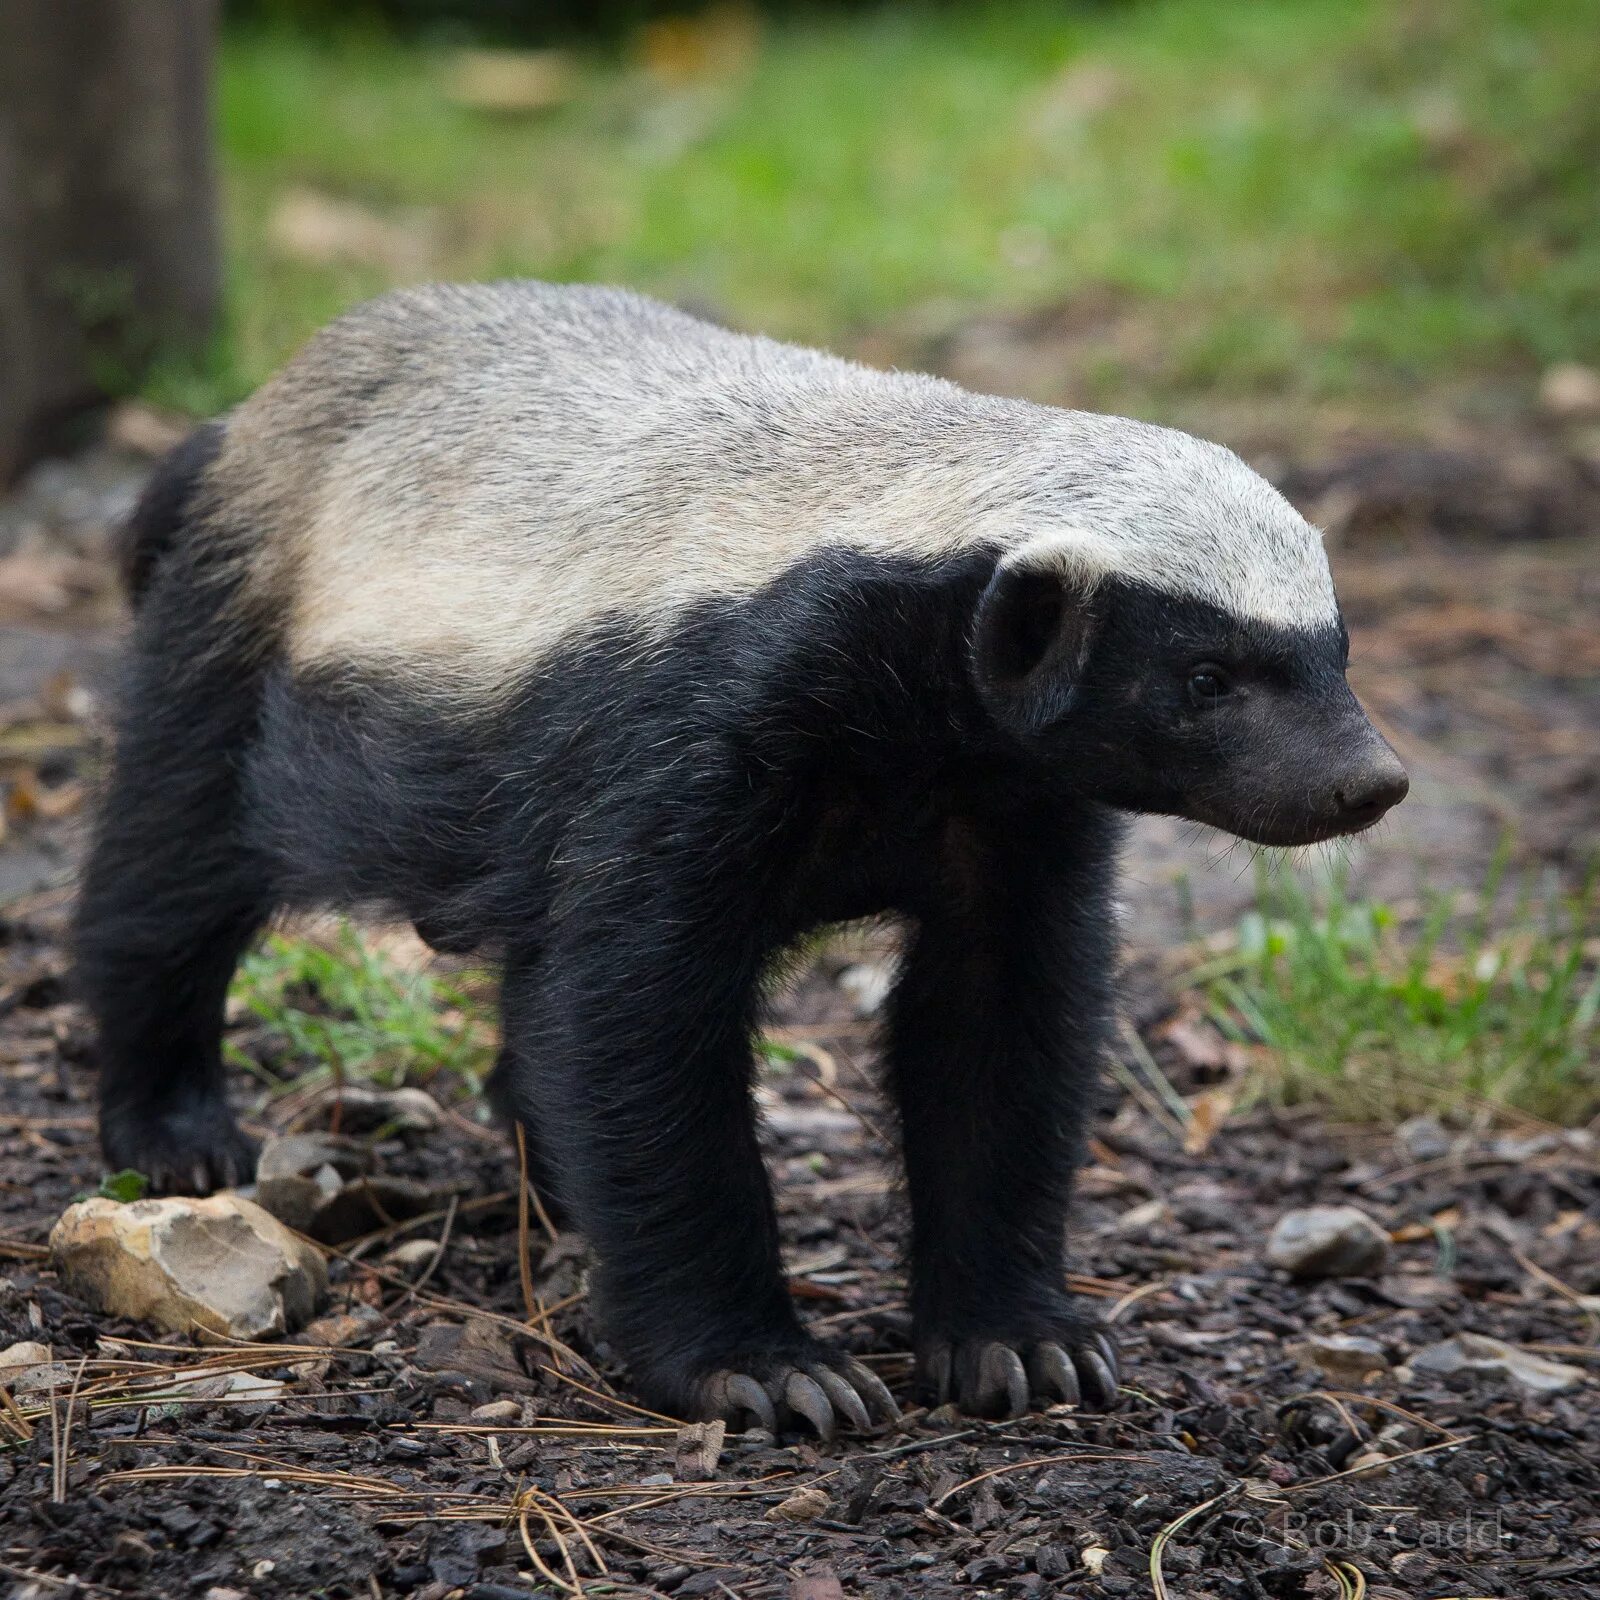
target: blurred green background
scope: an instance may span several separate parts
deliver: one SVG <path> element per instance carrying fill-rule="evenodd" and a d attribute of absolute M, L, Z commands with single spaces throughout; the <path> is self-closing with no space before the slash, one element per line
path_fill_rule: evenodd
<path fill-rule="evenodd" d="M 208 412 L 245 394 L 318 325 L 350 303 L 406 280 L 515 274 L 628 283 L 746 326 L 902 364 L 938 365 L 953 342 L 993 340 L 1045 352 L 1007 365 L 1007 386 L 1041 397 L 1181 419 L 1226 400 L 1406 428 L 1418 406 L 1518 407 L 1548 364 L 1600 355 L 1600 93 L 1600 6 L 1593 0 L 1194 0 L 750 8 L 732 4 L 690 14 L 666 4 L 512 6 L 492 0 L 397 0 L 363 13 L 313 0 L 257 0 L 228 14 L 219 85 L 229 256 L 229 333 L 203 366 L 167 364 L 146 385 L 156 399 Z"/>

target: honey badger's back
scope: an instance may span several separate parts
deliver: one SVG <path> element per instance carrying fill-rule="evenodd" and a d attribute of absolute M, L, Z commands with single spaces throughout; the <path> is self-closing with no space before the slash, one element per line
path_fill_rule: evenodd
<path fill-rule="evenodd" d="M 919 554 L 973 540 L 997 451 L 982 439 L 986 416 L 1000 429 L 1022 407 L 972 396 L 936 379 L 878 373 L 821 353 L 738 335 L 622 291 L 512 284 L 425 287 L 384 297 L 337 321 L 234 414 L 210 478 L 228 526 L 249 541 L 250 581 L 298 667 L 391 664 L 472 689 L 503 681 L 600 616 L 665 617 L 698 597 L 748 592 L 823 542 Z"/>

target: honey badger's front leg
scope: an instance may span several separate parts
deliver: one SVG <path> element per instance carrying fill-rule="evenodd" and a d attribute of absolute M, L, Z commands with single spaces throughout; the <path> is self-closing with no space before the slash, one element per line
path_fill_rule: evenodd
<path fill-rule="evenodd" d="M 683 794 L 680 810 L 655 806 L 636 826 L 592 831 L 589 845 L 565 853 L 564 876 L 538 963 L 509 964 L 505 982 L 508 1075 L 497 1086 L 503 1105 L 549 1132 L 557 1191 L 598 1254 L 597 1305 L 604 1328 L 647 1402 L 675 1415 L 753 1418 L 769 1428 L 802 1416 L 827 1438 L 840 1422 L 860 1428 L 897 1410 L 883 1384 L 855 1361 L 810 1337 L 796 1316 L 782 1273 L 775 1213 L 753 1126 L 751 1037 L 762 967 L 770 946 L 760 878 L 725 833 L 707 850 L 687 842 L 702 826 L 692 793 Z"/>
<path fill-rule="evenodd" d="M 1100 808 L 1050 802 L 988 820 L 948 824 L 934 894 L 922 907 L 891 1007 L 890 1076 L 901 1105 L 906 1166 L 913 1212 L 912 1305 L 919 1380 L 927 1397 L 982 1414 L 1018 1415 L 1032 1405 L 1068 1401 L 1103 1409 L 1115 1401 L 1118 1366 L 1111 1338 L 1065 1291 L 1063 1251 L 1067 1199 L 1110 1007 L 1114 947 L 1110 906 L 1118 823 Z"/>

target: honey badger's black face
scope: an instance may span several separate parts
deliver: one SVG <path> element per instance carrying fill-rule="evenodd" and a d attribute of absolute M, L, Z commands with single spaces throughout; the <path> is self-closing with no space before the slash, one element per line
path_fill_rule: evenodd
<path fill-rule="evenodd" d="M 1081 593 L 1054 574 L 1011 572 L 998 575 L 980 607 L 975 647 L 979 685 L 1004 721 L 1041 754 L 1059 753 L 1071 780 L 1095 798 L 1129 811 L 1178 815 L 1268 846 L 1298 846 L 1364 830 L 1405 797 L 1409 784 L 1404 767 L 1366 716 L 1345 680 L 1349 640 L 1337 613 L 1321 624 L 1290 626 L 1238 617 L 1213 604 L 1115 577 Z"/>

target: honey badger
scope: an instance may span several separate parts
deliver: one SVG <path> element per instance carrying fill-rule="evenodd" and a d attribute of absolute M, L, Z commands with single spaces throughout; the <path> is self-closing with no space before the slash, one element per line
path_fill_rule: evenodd
<path fill-rule="evenodd" d="M 1407 776 L 1346 687 L 1346 635 L 1318 534 L 1227 450 L 1154 425 L 1003 400 L 720 329 L 625 291 L 520 283 L 407 289 L 343 316 L 228 418 L 200 430 L 161 467 L 130 524 L 125 565 L 137 606 L 114 760 L 77 915 L 78 974 L 99 1027 L 104 1154 L 170 1188 L 203 1190 L 249 1178 L 254 1154 L 227 1109 L 219 1051 L 225 991 L 239 955 L 280 907 L 360 906 L 410 918 L 437 947 L 487 952 L 503 965 L 503 1044 L 491 1096 L 526 1132 L 542 1185 L 595 1244 L 603 1325 L 644 1399 L 674 1414 L 860 1427 L 895 1403 L 866 1369 L 805 1331 L 787 1294 L 751 1104 L 751 1038 L 772 963 L 809 928 L 894 913 L 909 932 L 885 1027 L 886 1079 L 898 1106 L 912 1223 L 909 1266 L 919 1390 L 989 1415 L 1060 1399 L 1107 1407 L 1118 1385 L 1114 1348 L 1062 1287 L 1069 1184 L 1112 999 L 1114 873 L 1123 813 L 1171 813 L 1278 846 L 1365 829 L 1406 794 Z"/>

